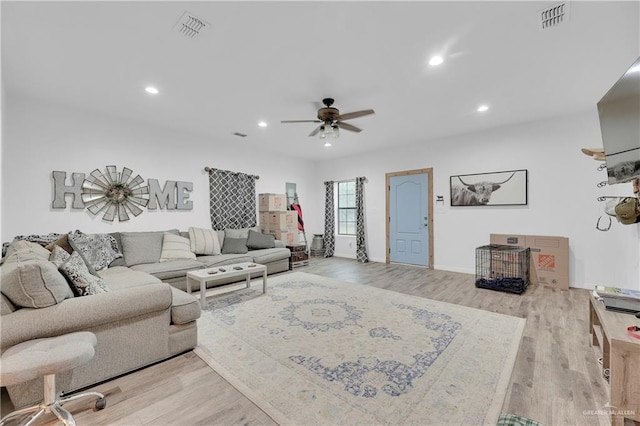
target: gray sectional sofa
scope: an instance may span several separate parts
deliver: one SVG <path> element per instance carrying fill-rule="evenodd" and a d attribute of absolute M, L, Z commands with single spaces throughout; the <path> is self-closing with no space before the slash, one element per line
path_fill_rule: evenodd
<path fill-rule="evenodd" d="M 95 333 L 98 341 L 94 358 L 89 363 L 57 376 L 58 391 L 71 392 L 115 377 L 192 349 L 197 345 L 197 320 L 201 314 L 199 300 L 185 292 L 187 271 L 247 261 L 265 264 L 269 274 L 287 270 L 290 253 L 280 241 L 274 242 L 277 247 L 214 255 L 199 255 L 192 259 L 158 259 L 151 263 L 138 263 L 139 260 L 150 260 L 163 250 L 161 237 L 167 232 L 187 238 L 189 233 L 173 231 L 110 234 L 122 254 L 99 271 L 90 271 L 107 291 L 96 287 L 97 294 L 79 296 L 78 290 L 62 272 L 64 267 L 54 263 L 52 252 L 36 242 L 14 241 L 9 247 L 0 267 L 0 348 L 2 352 L 19 343 L 33 339 L 52 337 L 76 331 L 86 330 Z M 42 399 L 43 381 L 39 379 L 6 388 L 16 408 L 36 403 Z M 247 234 L 246 230 L 233 230 L 233 236 Z M 53 247 L 55 254 L 63 250 Z M 223 232 L 219 239 L 230 234 Z M 138 252 L 129 251 L 138 246 Z"/>
<path fill-rule="evenodd" d="M 148 262 L 140 263 L 128 261 L 132 257 L 127 251 L 126 238 L 140 234 L 162 234 L 162 231 L 155 233 L 111 233 L 123 249 L 123 258 L 115 261 L 111 265 L 125 265 L 136 271 L 146 272 L 179 289 L 186 291 L 186 276 L 187 272 L 200 269 L 218 267 L 235 263 L 250 262 L 266 265 L 268 274 L 272 274 L 287 271 L 289 267 L 290 250 L 286 248 L 282 241 L 274 240 L 275 248 L 248 249 L 246 253 L 224 253 L 212 255 L 198 255 L 193 259 L 181 259 L 162 262 Z M 247 239 L 249 231 L 260 233 L 260 229 L 256 227 L 234 230 L 216 231 L 219 243 L 222 249 L 227 235 Z M 173 229 L 165 232 L 177 234 L 189 239 L 189 233 Z M 233 278 L 227 281 L 222 280 L 215 282 L 216 286 L 232 282 Z M 154 249 L 152 240 L 147 244 L 142 244 L 148 247 L 150 252 Z M 160 247 L 155 247 L 156 251 L 160 252 Z M 124 236 L 125 244 L 121 243 Z M 258 272 L 254 277 L 261 276 Z"/>

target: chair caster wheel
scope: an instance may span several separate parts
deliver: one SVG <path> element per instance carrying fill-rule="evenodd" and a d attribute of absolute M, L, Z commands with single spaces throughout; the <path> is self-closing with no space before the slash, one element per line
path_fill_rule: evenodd
<path fill-rule="evenodd" d="M 107 404 L 106 397 L 101 397 L 103 398 L 99 398 L 96 402 L 95 407 L 97 410 L 101 410 L 105 408 Z"/>

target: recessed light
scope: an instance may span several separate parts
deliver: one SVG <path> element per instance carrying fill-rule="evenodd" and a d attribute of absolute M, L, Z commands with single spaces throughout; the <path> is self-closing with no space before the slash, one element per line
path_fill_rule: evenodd
<path fill-rule="evenodd" d="M 435 66 L 439 65 L 443 63 L 443 58 L 440 56 L 433 56 L 429 61 L 429 65 L 434 66 Z"/>
<path fill-rule="evenodd" d="M 259 127 L 267 127 L 267 123 L 264 121 L 260 121 L 258 124 Z"/>
<path fill-rule="evenodd" d="M 484 112 L 488 110 L 490 108 L 486 105 L 480 105 L 477 109 L 478 112 Z"/>
<path fill-rule="evenodd" d="M 145 90 L 146 92 L 152 94 L 158 94 L 159 92 L 157 88 L 152 86 L 149 86 L 145 88 Z"/>

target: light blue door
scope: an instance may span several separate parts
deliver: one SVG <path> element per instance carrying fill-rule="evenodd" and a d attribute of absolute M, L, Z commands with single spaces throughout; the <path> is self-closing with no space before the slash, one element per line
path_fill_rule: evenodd
<path fill-rule="evenodd" d="M 392 262 L 429 266 L 429 246 L 428 242 L 429 234 L 428 225 L 429 221 L 428 212 L 428 177 L 426 173 L 390 177 L 390 202 L 389 209 L 390 213 L 389 258 Z"/>

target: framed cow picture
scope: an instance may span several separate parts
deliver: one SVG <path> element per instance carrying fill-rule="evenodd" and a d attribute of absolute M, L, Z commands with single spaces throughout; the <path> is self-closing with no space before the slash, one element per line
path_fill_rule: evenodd
<path fill-rule="evenodd" d="M 519 205 L 527 205 L 527 183 L 528 181 L 527 170 L 512 170 L 510 171 L 505 171 L 486 173 L 458 175 L 450 176 L 450 194 L 451 206 L 496 206 Z"/>

